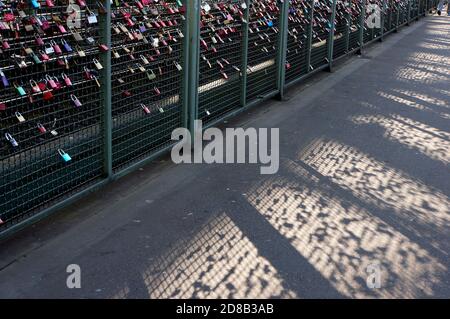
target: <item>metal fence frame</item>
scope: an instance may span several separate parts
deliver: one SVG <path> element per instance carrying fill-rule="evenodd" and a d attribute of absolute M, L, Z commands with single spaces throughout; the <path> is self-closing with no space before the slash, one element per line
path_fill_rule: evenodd
<path fill-rule="evenodd" d="M 272 7 L 268 15 L 277 29 L 272 26 L 265 29 L 275 40 L 265 37 L 273 46 L 274 57 L 271 61 L 274 74 L 269 76 L 262 71 L 249 70 L 249 65 L 260 58 L 258 54 L 251 56 L 250 52 L 257 53 L 254 46 L 250 47 L 250 38 L 255 36 L 252 32 L 256 22 L 260 22 L 251 9 L 259 2 L 250 0 L 237 0 L 239 4 L 246 3 L 242 8 L 242 19 L 239 23 L 240 33 L 242 39 L 241 52 L 233 52 L 240 56 L 240 65 L 235 66 L 239 82 L 239 105 L 214 118 L 206 123 L 205 128 L 212 126 L 249 108 L 269 98 L 283 99 L 286 89 L 325 69 L 331 71 L 335 62 L 354 53 L 361 54 L 365 46 L 375 41 L 382 41 L 385 36 L 424 15 L 438 4 L 436 0 L 354 0 L 350 3 L 360 8 L 359 20 L 356 31 L 352 30 L 351 11 L 340 12 L 345 5 L 337 0 L 297 0 L 272 2 L 278 4 L 277 8 Z M 69 204 L 148 163 L 158 157 L 168 152 L 173 144 L 169 142 L 146 153 L 139 158 L 126 163 L 117 169 L 113 168 L 113 131 L 111 70 L 112 66 L 111 50 L 100 53 L 100 61 L 104 67 L 100 74 L 102 86 L 101 95 L 101 107 L 103 114 L 99 129 L 103 138 L 103 176 L 88 184 L 81 185 L 76 189 L 55 198 L 30 212 L 25 218 L 5 220 L 0 230 L 0 239 L 8 236 L 20 229 L 43 218 Z M 199 77 L 202 49 L 200 43 L 201 0 L 187 0 L 184 4 L 186 18 L 183 28 L 184 38 L 180 62 L 183 67 L 180 92 L 181 118 L 181 125 L 194 131 L 194 120 L 199 119 L 199 94 L 200 88 Z M 291 22 L 304 29 L 303 34 L 307 39 L 298 47 L 305 53 L 304 62 L 293 66 L 287 57 L 294 57 L 288 46 L 289 42 L 292 46 L 298 38 L 291 27 Z M 366 2 L 382 4 L 381 29 L 377 31 L 366 28 L 365 24 Z M 111 14 L 100 16 L 101 41 L 111 48 Z M 329 12 L 327 8 L 331 8 L 329 26 L 321 29 L 326 32 L 317 37 L 322 41 L 313 40 L 315 28 L 322 20 L 322 12 Z M 259 85 L 266 85 L 256 97 L 248 99 L 249 81 L 255 81 Z M 350 34 L 358 31 L 358 47 L 349 48 Z M 344 38 L 344 48 L 334 55 L 334 40 Z M 307 12 L 306 21 L 297 20 L 297 5 L 301 7 L 303 13 Z M 297 67 L 299 76 L 286 78 L 287 69 Z M 110 0 L 102 1 L 107 12 L 111 10 Z M 315 67 L 311 66 L 313 54 L 322 54 L 314 58 L 317 63 Z M 336 16 L 340 19 L 340 31 L 336 30 Z M 272 77 L 270 83 L 265 82 L 265 76 Z M 261 0 L 269 3 L 273 0 Z M 237 1 L 227 0 L 227 3 Z M 209 3 L 221 2 L 216 0 Z M 316 21 L 316 14 L 320 19 Z M 207 83 L 206 90 L 210 89 Z"/>

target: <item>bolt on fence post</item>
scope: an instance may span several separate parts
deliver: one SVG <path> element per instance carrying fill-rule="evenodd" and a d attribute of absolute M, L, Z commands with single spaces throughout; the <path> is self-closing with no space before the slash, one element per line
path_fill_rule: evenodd
<path fill-rule="evenodd" d="M 189 65 L 189 54 L 190 42 L 189 40 L 190 38 L 188 20 L 188 13 L 190 9 L 185 0 L 183 4 L 185 9 L 184 15 L 183 26 L 182 32 L 184 36 L 183 40 L 182 53 L 182 60 L 183 70 L 182 77 L 183 75 L 181 92 L 182 118 L 182 124 L 184 128 L 189 128 L 189 70 L 190 72 Z"/>
<path fill-rule="evenodd" d="M 247 69 L 248 59 L 248 43 L 249 35 L 248 37 L 249 29 L 249 14 L 250 0 L 245 0 L 246 7 L 244 11 L 244 20 L 242 24 L 242 51 L 241 62 L 242 60 L 241 69 L 241 80 L 240 99 L 240 103 L 241 107 L 245 107 L 247 103 L 247 75 L 248 67 Z"/>
<path fill-rule="evenodd" d="M 362 0 L 361 5 L 360 25 L 359 35 L 360 47 L 358 51 L 359 54 L 362 55 L 363 48 L 364 44 L 364 28 L 365 22 L 366 4 L 366 0 Z"/>
<path fill-rule="evenodd" d="M 103 129 L 104 141 L 103 146 L 104 150 L 103 163 L 103 174 L 109 179 L 111 179 L 113 174 L 112 165 L 112 123 L 111 80 L 111 3 L 109 0 L 105 0 L 103 4 L 106 12 L 103 14 L 99 15 L 99 27 L 101 44 L 105 44 L 109 49 L 104 52 L 100 52 L 100 61 L 103 67 L 100 71 L 101 95 L 103 114 Z"/>
<path fill-rule="evenodd" d="M 195 139 L 195 121 L 198 116 L 198 94 L 199 72 L 199 61 L 200 29 L 200 9 L 199 0 L 187 0 L 186 8 L 189 33 L 188 43 L 189 41 L 189 55 L 188 53 L 189 61 L 188 66 L 189 70 L 188 85 L 188 104 L 189 112 L 188 127 L 191 133 L 191 138 Z"/>
<path fill-rule="evenodd" d="M 307 73 L 311 72 L 311 61 L 312 41 L 312 33 L 313 29 L 314 13 L 314 6 L 315 0 L 310 0 L 311 10 L 309 14 L 310 15 L 310 19 L 307 34 L 307 55 L 306 59 Z"/>
<path fill-rule="evenodd" d="M 335 29 L 336 8 L 336 4 L 337 0 L 331 0 L 332 2 L 332 11 L 330 24 L 330 28 L 329 35 L 327 41 L 327 48 L 328 68 L 328 72 L 332 72 L 333 52 L 334 41 Z"/>
<path fill-rule="evenodd" d="M 288 16 L 289 0 L 281 0 L 280 20 L 279 27 L 277 60 L 276 63 L 278 72 L 277 73 L 277 81 L 278 99 L 282 100 L 284 96 L 285 76 L 286 57 L 287 45 Z"/>

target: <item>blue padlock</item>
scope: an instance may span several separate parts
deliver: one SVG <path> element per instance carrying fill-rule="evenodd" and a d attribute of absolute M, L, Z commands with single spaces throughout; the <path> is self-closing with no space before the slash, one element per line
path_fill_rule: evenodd
<path fill-rule="evenodd" d="M 69 154 L 68 154 L 64 151 L 62 149 L 58 149 L 58 152 L 64 161 L 65 162 L 70 162 L 72 159 Z"/>
<path fill-rule="evenodd" d="M 73 50 L 69 44 L 68 42 L 63 39 L 62 38 L 61 42 L 63 45 L 67 53 L 68 52 L 72 52 Z"/>
<path fill-rule="evenodd" d="M 9 86 L 9 82 L 4 73 L 0 70 L 0 76 L 2 80 L 2 82 L 4 86 L 5 87 Z"/>
<path fill-rule="evenodd" d="M 6 133 L 5 136 L 5 138 L 8 139 L 6 140 L 10 142 L 13 147 L 17 147 L 19 146 L 16 140 L 8 133 Z"/>
<path fill-rule="evenodd" d="M 31 2 L 32 6 L 36 9 L 40 8 L 40 2 L 39 4 L 38 0 L 31 0 Z"/>

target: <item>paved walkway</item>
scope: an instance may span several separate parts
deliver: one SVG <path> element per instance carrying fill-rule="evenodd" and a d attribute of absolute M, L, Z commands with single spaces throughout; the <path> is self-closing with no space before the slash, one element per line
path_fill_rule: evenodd
<path fill-rule="evenodd" d="M 300 297 L 450 297 L 450 169 L 450 17 L 433 16 L 418 22 L 368 49 L 362 58 L 357 57 L 339 66 L 333 74 L 322 73 L 302 87 L 288 93 L 292 98 L 287 102 L 271 101 L 228 123 L 233 126 L 280 127 L 281 165 L 279 174 L 261 176 L 257 165 L 175 166 L 167 157 L 118 181 L 66 210 L 2 243 L 0 254 L 0 297 L 148 298 L 169 297 Z M 66 268 L 67 264 L 80 264 L 82 272 L 82 289 L 66 289 Z M 381 289 L 369 289 L 366 284 L 367 266 L 381 267 Z"/>

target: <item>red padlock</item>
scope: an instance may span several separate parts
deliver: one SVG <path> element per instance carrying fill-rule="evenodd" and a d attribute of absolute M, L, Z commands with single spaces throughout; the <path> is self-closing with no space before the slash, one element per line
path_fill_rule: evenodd
<path fill-rule="evenodd" d="M 43 99 L 47 101 L 51 100 L 54 97 L 51 91 L 49 90 L 48 90 L 44 92 L 43 95 Z"/>
<path fill-rule="evenodd" d="M 37 127 L 40 133 L 46 133 L 47 131 L 45 127 L 40 123 L 39 124 L 38 122 Z"/>

